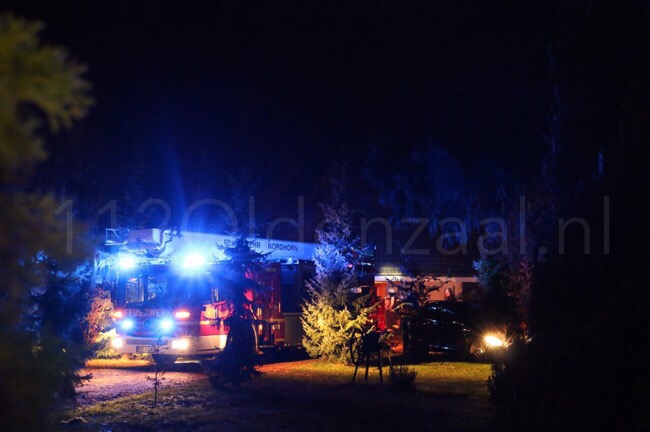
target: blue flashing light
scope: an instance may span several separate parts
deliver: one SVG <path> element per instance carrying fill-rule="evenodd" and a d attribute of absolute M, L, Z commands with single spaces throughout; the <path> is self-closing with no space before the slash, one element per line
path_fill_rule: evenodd
<path fill-rule="evenodd" d="M 123 320 L 119 323 L 120 328 L 125 331 L 127 331 L 133 329 L 134 325 L 134 321 L 131 319 L 128 318 Z"/>
<path fill-rule="evenodd" d="M 170 331 L 174 328 L 174 324 L 175 324 L 174 320 L 170 318 L 164 318 L 159 321 L 158 325 L 161 332 L 166 333 Z"/>
<path fill-rule="evenodd" d="M 118 263 L 119 267 L 124 270 L 132 269 L 132 268 L 136 267 L 137 263 L 136 259 L 134 257 L 130 256 L 123 256 L 119 258 Z"/>
<path fill-rule="evenodd" d="M 205 256 L 198 253 L 189 253 L 183 261 L 182 267 L 186 269 L 194 269 L 199 268 L 206 264 L 207 260 Z"/>

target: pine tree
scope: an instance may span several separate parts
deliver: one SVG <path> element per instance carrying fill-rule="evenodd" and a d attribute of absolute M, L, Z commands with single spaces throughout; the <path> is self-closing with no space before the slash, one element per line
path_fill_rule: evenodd
<path fill-rule="evenodd" d="M 360 296 L 355 292 L 359 289 L 354 271 L 355 263 L 359 254 L 359 241 L 352 233 L 351 212 L 344 198 L 344 190 L 345 184 L 341 169 L 338 176 L 332 179 L 332 197 L 330 203 L 321 205 L 325 220 L 323 227 L 316 232 L 320 243 L 316 248 L 313 257 L 315 265 L 315 278 L 307 283 L 309 297 L 303 305 L 303 313 L 302 322 L 305 333 L 303 344 L 309 355 L 313 357 L 321 357 L 333 362 L 348 362 L 346 346 L 353 329 L 367 330 L 370 312 L 374 309 L 369 305 L 367 296 Z"/>
<path fill-rule="evenodd" d="M 225 248 L 224 253 L 228 258 L 219 269 L 216 276 L 219 289 L 220 299 L 228 302 L 230 307 L 230 316 L 224 320 L 224 324 L 229 328 L 227 342 L 223 352 L 213 361 L 204 363 L 211 384 L 219 390 L 227 385 L 238 385 L 249 380 L 260 373 L 256 368 L 257 360 L 257 347 L 254 327 L 255 323 L 255 317 L 252 308 L 252 295 L 264 288 L 256 282 L 256 277 L 261 268 L 258 261 L 264 256 L 254 251 L 249 246 L 246 238 L 242 233 L 232 247 Z"/>
<path fill-rule="evenodd" d="M 83 273 L 78 270 L 87 251 L 78 243 L 70 243 L 72 233 L 80 234 L 79 227 L 74 227 L 69 220 L 61 223 L 57 213 L 69 214 L 53 198 L 34 192 L 31 188 L 31 175 L 39 162 L 46 158 L 41 135 L 70 125 L 72 121 L 81 118 L 90 102 L 87 92 L 88 85 L 81 77 L 84 67 L 70 61 L 66 52 L 59 48 L 41 45 L 38 34 L 43 25 L 27 22 L 9 15 L 0 15 L 0 146 L 0 308 L 0 422 L 6 430 L 41 430 L 46 428 L 47 415 L 58 402 L 74 396 L 76 383 L 81 379 L 77 370 L 83 365 L 84 353 L 81 320 L 85 312 L 88 272 Z"/>

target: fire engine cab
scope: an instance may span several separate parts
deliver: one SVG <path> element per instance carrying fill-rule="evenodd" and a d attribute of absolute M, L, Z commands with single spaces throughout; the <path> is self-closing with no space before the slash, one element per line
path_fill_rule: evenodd
<path fill-rule="evenodd" d="M 121 353 L 149 353 L 157 363 L 172 363 L 179 357 L 192 358 L 213 356 L 225 348 L 228 332 L 224 321 L 232 311 L 231 304 L 219 298 L 219 288 L 216 276 L 226 260 L 224 249 L 233 245 L 236 239 L 230 236 L 193 232 L 172 233 L 171 231 L 154 229 L 131 231 L 123 229 L 109 229 L 106 236 L 103 272 L 99 282 L 110 291 L 114 307 L 115 334 L 111 341 L 112 348 Z M 299 346 L 302 339 L 300 316 L 305 282 L 313 273 L 312 259 L 314 244 L 254 238 L 248 240 L 249 247 L 265 257 L 260 263 L 263 270 L 256 276 L 256 283 L 268 288 L 261 294 L 251 294 L 253 322 L 251 331 L 256 349 Z"/>

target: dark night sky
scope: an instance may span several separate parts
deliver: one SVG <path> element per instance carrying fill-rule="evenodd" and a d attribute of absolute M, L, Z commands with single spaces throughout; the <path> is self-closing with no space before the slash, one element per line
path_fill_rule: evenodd
<path fill-rule="evenodd" d="M 460 163 L 487 153 L 502 154 L 507 164 L 517 165 L 538 147 L 549 120 L 549 71 L 547 51 L 551 37 L 569 19 L 579 26 L 582 18 L 571 7 L 557 8 L 505 1 L 429 2 L 294 2 L 210 2 L 41 2 L 19 1 L 8 7 L 14 14 L 47 22 L 44 40 L 67 47 L 74 57 L 87 64 L 97 103 L 88 117 L 69 132 L 49 141 L 53 156 L 49 163 L 53 170 L 70 172 L 75 163 L 80 167 L 78 184 L 98 170 L 108 177 L 102 199 L 122 199 L 120 189 L 133 180 L 142 187 L 141 197 L 160 197 L 180 203 L 208 197 L 225 199 L 228 193 L 227 175 L 246 167 L 261 179 L 262 187 L 256 192 L 260 205 L 294 209 L 297 195 L 306 195 L 308 207 L 322 199 L 327 171 L 334 160 L 350 162 L 353 171 L 367 160 L 368 151 L 378 148 L 397 160 L 414 149 L 435 145 L 448 150 Z M 89 151 L 76 153 L 71 163 L 69 154 L 80 147 Z"/>

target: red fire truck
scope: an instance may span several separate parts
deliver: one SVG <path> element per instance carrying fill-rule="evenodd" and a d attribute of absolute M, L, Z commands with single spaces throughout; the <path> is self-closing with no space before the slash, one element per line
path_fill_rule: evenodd
<path fill-rule="evenodd" d="M 179 357 L 192 358 L 213 356 L 225 348 L 228 332 L 225 321 L 232 312 L 232 305 L 220 298 L 218 276 L 225 263 L 224 249 L 232 245 L 236 239 L 229 236 L 189 232 L 178 234 L 157 230 L 107 230 L 106 272 L 102 276 L 102 285 L 110 290 L 114 306 L 115 334 L 111 341 L 112 348 L 121 353 L 149 353 L 159 363 L 172 363 Z M 313 267 L 310 260 L 313 252 L 313 244 L 260 239 L 251 239 L 248 243 L 250 248 L 266 256 L 259 264 L 261 271 L 254 277 L 258 285 L 268 288 L 257 294 L 247 293 L 247 297 L 252 301 L 251 342 L 256 349 L 297 346 L 301 343 L 300 305 L 303 297 L 304 281 L 310 277 Z"/>

